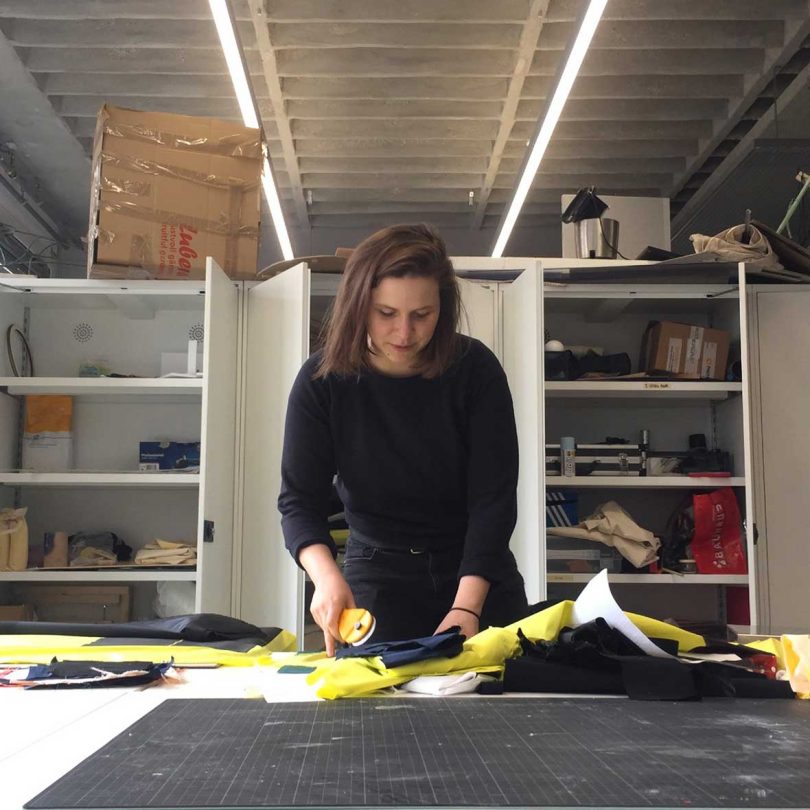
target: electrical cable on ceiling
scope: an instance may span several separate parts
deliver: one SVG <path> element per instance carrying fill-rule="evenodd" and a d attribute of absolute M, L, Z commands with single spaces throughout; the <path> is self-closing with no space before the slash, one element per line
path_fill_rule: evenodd
<path fill-rule="evenodd" d="M 0 271 L 7 273 L 24 273 L 41 277 L 48 277 L 52 275 L 51 265 L 56 259 L 56 252 L 59 246 L 59 242 L 51 238 L 19 229 L 6 223 L 0 223 Z M 43 242 L 44 246 L 37 248 L 33 247 L 39 242 Z"/>

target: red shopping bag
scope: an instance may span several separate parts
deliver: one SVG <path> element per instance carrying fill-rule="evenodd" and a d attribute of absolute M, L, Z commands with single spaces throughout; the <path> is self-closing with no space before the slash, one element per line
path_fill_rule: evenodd
<path fill-rule="evenodd" d="M 703 574 L 747 574 L 747 563 L 745 555 L 742 522 L 736 498 L 731 488 L 722 488 L 710 492 L 693 495 L 694 523 L 694 533 L 691 542 L 692 555 L 696 563 L 697 572 Z"/>

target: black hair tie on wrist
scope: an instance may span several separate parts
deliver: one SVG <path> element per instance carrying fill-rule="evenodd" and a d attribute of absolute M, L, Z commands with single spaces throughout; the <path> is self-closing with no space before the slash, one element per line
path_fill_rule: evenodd
<path fill-rule="evenodd" d="M 454 606 L 450 609 L 451 611 L 455 610 L 465 612 L 470 614 L 476 617 L 479 622 L 481 618 L 479 614 L 472 610 L 464 607 Z"/>

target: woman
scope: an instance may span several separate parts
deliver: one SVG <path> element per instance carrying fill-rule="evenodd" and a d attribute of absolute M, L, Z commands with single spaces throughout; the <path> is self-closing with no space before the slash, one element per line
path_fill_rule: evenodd
<path fill-rule="evenodd" d="M 364 240 L 349 257 L 326 333 L 325 345 L 302 366 L 289 397 L 282 461 L 282 486 L 279 502 L 286 547 L 315 583 L 310 612 L 324 632 L 326 652 L 334 655 L 341 610 L 359 605 L 375 616 L 374 642 L 423 637 L 458 625 L 467 638 L 489 625 L 501 626 L 524 616 L 527 606 L 523 583 L 508 545 L 515 524 L 518 455 L 514 413 L 505 374 L 494 355 L 482 343 L 457 333 L 461 307 L 459 287 L 442 239 L 427 225 L 387 227 Z M 328 531 L 327 520 L 334 476 L 350 530 L 342 573 L 335 562 L 336 550 Z"/>

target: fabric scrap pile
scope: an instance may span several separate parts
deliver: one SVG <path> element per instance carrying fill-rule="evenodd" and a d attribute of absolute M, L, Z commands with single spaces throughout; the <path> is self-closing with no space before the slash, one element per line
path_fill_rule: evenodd
<path fill-rule="evenodd" d="M 167 565 L 195 565 L 197 560 L 196 546 L 190 543 L 174 541 L 168 541 L 156 538 L 154 541 L 137 550 L 134 559 L 135 563 L 142 566 Z"/>
<path fill-rule="evenodd" d="M 322 654 L 305 656 L 313 670 L 305 677 L 319 698 L 331 699 L 366 696 L 383 689 L 415 683 L 413 691 L 444 695 L 474 689 L 480 693 L 527 692 L 578 694 L 616 694 L 642 700 L 683 700 L 707 697 L 810 697 L 810 636 L 788 636 L 745 644 L 707 641 L 704 637 L 652 618 L 622 611 L 611 595 L 605 570 L 591 580 L 576 601 L 561 601 L 505 628 L 491 627 L 466 640 L 455 629 L 428 639 L 353 647 L 331 660 Z M 497 675 L 497 681 L 474 682 L 472 675 Z"/>

